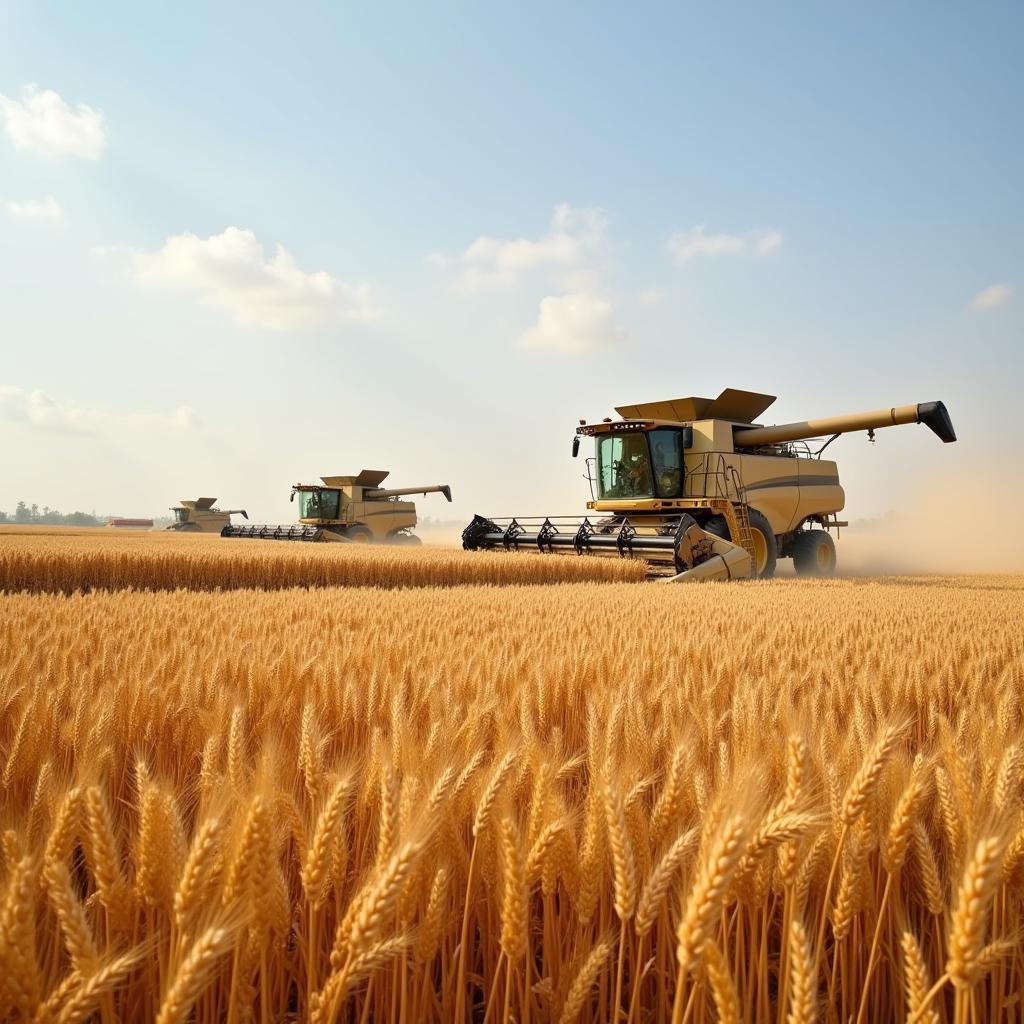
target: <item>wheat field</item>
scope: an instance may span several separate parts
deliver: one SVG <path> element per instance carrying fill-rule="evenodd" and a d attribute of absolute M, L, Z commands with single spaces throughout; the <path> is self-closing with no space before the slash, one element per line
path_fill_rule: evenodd
<path fill-rule="evenodd" d="M 1021 797 L 1024 582 L 1019 576 L 877 581 L 780 581 L 686 587 L 582 583 L 559 586 L 57 593 L 0 595 L 0 832 L 0 1019 L 52 1021 L 525 1021 L 976 1022 L 1022 1019 L 1024 850 Z"/>
<path fill-rule="evenodd" d="M 85 531 L 56 533 L 51 530 L 23 531 L 0 532 L 0 591 L 62 592 L 124 589 L 153 590 L 276 589 L 300 586 L 369 587 L 383 588 L 433 586 L 539 584 L 586 581 L 642 581 L 644 573 L 641 563 L 617 559 L 527 557 L 512 560 L 503 553 L 484 552 L 469 554 L 453 548 L 415 548 L 334 543 L 313 543 L 221 538 L 217 535 L 193 535 L 170 532 Z"/>

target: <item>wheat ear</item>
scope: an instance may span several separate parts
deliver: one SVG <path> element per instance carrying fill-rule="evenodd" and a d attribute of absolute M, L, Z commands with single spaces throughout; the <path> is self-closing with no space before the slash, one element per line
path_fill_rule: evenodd
<path fill-rule="evenodd" d="M 947 966 L 947 971 L 954 985 L 961 989 L 970 988 L 981 975 L 980 957 L 984 940 L 986 919 L 1000 873 L 1000 860 L 1006 844 L 999 837 L 986 837 L 978 842 L 973 856 L 966 866 L 959 890 L 957 904 L 952 917 Z"/>
<path fill-rule="evenodd" d="M 787 1017 L 787 1024 L 810 1024 L 816 1018 L 812 954 L 806 930 L 802 922 L 794 918 L 790 924 L 789 947 L 790 966 L 789 1013 Z"/>
<path fill-rule="evenodd" d="M 349 779 L 342 779 L 335 786 L 319 815 L 314 829 L 312 841 L 304 859 L 301 874 L 301 880 L 307 901 L 319 906 L 323 898 L 324 883 L 330 864 L 330 849 L 342 819 L 346 797 L 349 790 Z"/>
<path fill-rule="evenodd" d="M 516 751 L 509 751 L 495 769 L 487 786 L 478 802 L 472 830 L 474 838 L 478 838 L 485 830 L 490 820 L 496 800 L 501 789 L 515 764 L 517 756 Z"/>
<path fill-rule="evenodd" d="M 174 897 L 173 911 L 175 925 L 180 931 L 185 928 L 191 910 L 199 907 L 215 872 L 220 847 L 221 823 L 218 818 L 209 818 L 203 822 L 197 831 L 184 866 Z"/>
<path fill-rule="evenodd" d="M 611 942 L 605 941 L 595 946 L 588 955 L 578 971 L 569 987 L 563 1007 L 558 1019 L 559 1024 L 573 1024 L 578 1019 L 584 1004 L 595 982 L 611 951 Z"/>
<path fill-rule="evenodd" d="M 938 1024 L 938 1016 L 935 1010 L 929 1008 L 922 1013 L 921 1009 L 930 987 L 927 968 L 917 940 L 911 932 L 905 931 L 901 936 L 908 1021 L 916 1016 L 924 1024 Z"/>
<path fill-rule="evenodd" d="M 353 904 L 345 918 L 339 924 L 331 957 L 331 965 L 336 969 L 343 965 L 347 955 L 356 956 L 377 943 L 387 915 L 392 912 L 399 895 L 424 844 L 422 840 L 405 842 L 393 855 L 376 877 L 370 881 Z"/>
<path fill-rule="evenodd" d="M 99 900 L 107 911 L 108 919 L 120 926 L 126 922 L 129 909 L 130 890 L 123 874 L 116 836 L 108 805 L 101 789 L 97 786 L 91 786 L 86 790 L 84 801 L 88 834 L 87 849 L 91 859 Z"/>
<path fill-rule="evenodd" d="M 503 880 L 503 897 L 501 915 L 500 945 L 510 963 L 516 963 L 525 956 L 527 948 L 527 895 L 524 870 L 520 851 L 517 830 L 508 819 L 501 821 L 501 837 Z"/>
<path fill-rule="evenodd" d="M 694 967 L 704 944 L 710 937 L 715 921 L 723 903 L 743 850 L 746 829 L 744 819 L 737 815 L 726 821 L 714 839 L 687 900 L 685 912 L 677 933 L 677 958 L 683 978 Z"/>
<path fill-rule="evenodd" d="M 638 937 L 646 936 L 654 925 L 671 883 L 678 871 L 686 854 L 696 841 L 697 836 L 696 829 L 690 829 L 675 840 L 652 871 L 641 891 L 637 907 L 634 925 Z"/>
<path fill-rule="evenodd" d="M 112 960 L 86 978 L 67 1000 L 58 1017 L 58 1024 L 80 1024 L 92 1015 L 98 1000 L 107 992 L 118 985 L 142 958 L 142 949 L 136 949 Z"/>
<path fill-rule="evenodd" d="M 902 731 L 902 727 L 890 726 L 876 741 L 862 763 L 860 768 L 847 788 L 841 805 L 840 819 L 843 826 L 849 826 L 859 817 L 878 782 L 885 761 L 898 744 Z"/>
<path fill-rule="evenodd" d="M 27 855 L 14 864 L 8 883 L 6 897 L 0 913 L 0 996 L 5 996 L 0 1002 L 0 1011 L 5 1011 L 7 1004 L 13 1004 L 25 1020 L 33 1018 L 39 1004 L 41 983 L 35 949 L 35 899 L 36 879 L 31 856 Z"/>
<path fill-rule="evenodd" d="M 616 912 L 622 922 L 631 918 L 636 904 L 636 870 L 632 847 L 628 835 L 623 804 L 618 790 L 609 784 L 605 791 L 605 809 L 614 876 L 614 903 Z"/>
<path fill-rule="evenodd" d="M 211 976 L 217 963 L 232 947 L 237 932 L 224 927 L 212 926 L 204 931 L 193 944 L 187 955 L 182 961 L 162 1001 L 155 1024 L 182 1024 Z"/>
<path fill-rule="evenodd" d="M 724 956 L 717 943 L 710 941 L 703 946 L 702 957 L 710 981 L 719 1024 L 739 1024 L 740 1018 L 739 1003 L 735 985 Z"/>
<path fill-rule="evenodd" d="M 43 874 L 49 899 L 57 915 L 66 944 L 75 968 L 83 975 L 88 975 L 95 970 L 98 960 L 96 944 L 82 906 L 72 888 L 70 873 L 64 864 L 48 858 L 44 863 Z"/>

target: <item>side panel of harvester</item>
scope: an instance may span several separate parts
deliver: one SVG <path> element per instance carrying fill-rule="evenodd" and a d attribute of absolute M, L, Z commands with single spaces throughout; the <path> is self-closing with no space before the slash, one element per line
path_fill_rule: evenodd
<path fill-rule="evenodd" d="M 736 469 L 736 481 L 743 489 L 747 504 L 764 515 L 776 535 L 786 534 L 809 516 L 830 514 L 843 510 L 845 495 L 840 485 L 836 463 L 778 455 L 745 453 L 734 448 L 733 436 L 736 426 L 748 426 L 715 419 L 693 422 L 693 445 L 685 454 L 686 476 L 683 495 L 688 498 L 715 497 L 720 485 L 719 471 L 722 465 Z"/>
<path fill-rule="evenodd" d="M 793 459 L 795 466 L 798 470 L 799 482 L 799 493 L 796 513 L 789 529 L 793 529 L 811 516 L 824 516 L 842 511 L 845 506 L 845 493 L 839 482 L 838 467 L 835 462 L 826 460 Z M 750 496 L 750 500 L 756 504 L 756 494 Z M 757 456 L 746 456 L 749 461 Z"/>

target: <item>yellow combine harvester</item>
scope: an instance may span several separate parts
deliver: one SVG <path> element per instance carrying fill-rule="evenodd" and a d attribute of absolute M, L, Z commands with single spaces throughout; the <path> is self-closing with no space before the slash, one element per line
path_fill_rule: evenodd
<path fill-rule="evenodd" d="M 332 542 L 420 544 L 420 539 L 411 532 L 417 521 L 415 502 L 398 500 L 404 496 L 440 492 L 451 502 L 450 485 L 431 485 L 386 489 L 379 486 L 389 474 L 385 471 L 364 469 L 359 475 L 321 477 L 322 484 L 295 484 L 290 499 L 299 498 L 299 524 L 278 525 L 224 526 L 221 537 L 317 542 Z"/>
<path fill-rule="evenodd" d="M 593 500 L 586 505 L 596 516 L 496 519 L 476 515 L 462 534 L 464 549 L 532 550 L 547 553 L 606 554 L 647 559 L 654 573 L 679 581 L 773 576 L 778 558 L 792 558 L 798 575 L 821 576 L 833 574 L 837 559 L 830 531 L 848 525 L 836 518 L 846 502 L 835 462 L 821 459 L 822 452 L 841 434 L 865 429 L 872 441 L 877 428 L 923 422 L 946 444 L 957 439 L 944 403 L 932 402 L 772 426 L 753 422 L 775 401 L 775 397 L 727 388 L 714 400 L 694 397 L 616 407 L 621 419 L 589 423 L 581 419 L 572 443 L 575 458 L 582 436 L 595 438 L 595 455 L 587 460 Z"/>
<path fill-rule="evenodd" d="M 181 500 L 180 506 L 171 508 L 175 521 L 165 528 L 169 530 L 183 532 L 199 532 L 216 533 L 231 524 L 231 516 L 237 513 L 248 520 L 247 512 L 243 510 L 222 510 L 215 508 L 216 498 L 203 497 L 193 500 Z"/>

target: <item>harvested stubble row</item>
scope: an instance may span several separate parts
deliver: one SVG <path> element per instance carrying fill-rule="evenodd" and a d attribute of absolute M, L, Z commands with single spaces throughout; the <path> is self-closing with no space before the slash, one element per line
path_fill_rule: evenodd
<path fill-rule="evenodd" d="M 4 860 L 0 880 L 0 1018 L 41 1020 L 276 1021 L 673 1021 L 1019 1021 L 1024 975 L 1024 838 L 1021 802 L 1024 581 L 996 579 L 897 584 L 798 581 L 703 588 L 574 585 L 555 588 L 0 596 L 0 774 Z"/>
<path fill-rule="evenodd" d="M 339 544 L 237 540 L 162 534 L 81 536 L 0 535 L 0 591 L 72 593 L 78 590 L 148 590 L 279 589 L 299 586 L 371 587 L 390 588 L 437 586 L 543 584 L 592 581 L 615 582 L 641 581 L 645 573 L 641 562 L 598 558 L 511 557 L 504 553 L 465 552 L 452 548 L 409 548 Z"/>

